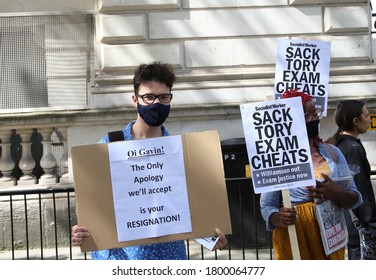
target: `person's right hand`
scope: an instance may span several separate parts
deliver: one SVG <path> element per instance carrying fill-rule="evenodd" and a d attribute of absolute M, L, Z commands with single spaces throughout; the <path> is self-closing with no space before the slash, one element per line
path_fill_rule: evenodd
<path fill-rule="evenodd" d="M 285 227 L 296 223 L 297 213 L 295 207 L 289 208 L 283 207 L 279 209 L 279 214 L 278 212 L 280 226 L 284 226 Z"/>
<path fill-rule="evenodd" d="M 76 226 L 73 226 L 71 231 L 72 237 L 72 245 L 74 246 L 78 246 L 82 245 L 83 239 L 84 238 L 88 237 L 90 235 L 88 231 L 85 227 L 82 227 L 78 225 L 74 225 Z"/>

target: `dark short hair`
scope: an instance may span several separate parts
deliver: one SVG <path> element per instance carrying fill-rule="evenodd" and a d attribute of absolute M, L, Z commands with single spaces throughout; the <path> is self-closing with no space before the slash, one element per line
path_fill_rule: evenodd
<path fill-rule="evenodd" d="M 149 64 L 140 64 L 134 73 L 133 83 L 135 94 L 137 94 L 139 90 L 140 85 L 154 81 L 166 84 L 171 90 L 175 81 L 175 75 L 173 71 L 173 67 L 167 63 L 157 62 L 153 62 Z"/>
<path fill-rule="evenodd" d="M 343 100 L 338 103 L 336 110 L 334 119 L 340 131 L 351 131 L 354 129 L 353 120 L 355 118 L 361 117 L 363 110 L 364 105 L 365 107 L 365 103 L 359 100 Z"/>

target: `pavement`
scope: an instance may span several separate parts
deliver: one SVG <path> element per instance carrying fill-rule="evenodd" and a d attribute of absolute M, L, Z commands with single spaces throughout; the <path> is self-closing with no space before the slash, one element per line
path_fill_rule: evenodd
<path fill-rule="evenodd" d="M 223 260 L 270 260 L 270 249 L 245 249 L 245 250 L 233 248 L 229 249 L 226 248 L 221 250 L 213 251 L 208 250 L 195 241 L 189 241 L 188 245 L 186 241 L 187 251 L 189 254 L 189 259 L 194 260 L 199 260 L 203 259 L 208 260 L 216 260 L 214 259 Z M 72 247 L 72 254 L 70 251 L 70 247 L 66 248 L 58 248 L 57 252 L 56 249 L 43 249 L 43 260 L 69 260 L 71 255 L 73 260 L 85 260 L 85 254 L 81 252 L 79 247 Z M 14 250 L 14 260 L 41 260 L 41 249 L 31 249 L 27 254 L 27 250 Z M 13 258 L 11 251 L 0 251 L 0 260 L 12 260 Z M 90 259 L 90 253 L 86 253 L 86 259 Z"/>

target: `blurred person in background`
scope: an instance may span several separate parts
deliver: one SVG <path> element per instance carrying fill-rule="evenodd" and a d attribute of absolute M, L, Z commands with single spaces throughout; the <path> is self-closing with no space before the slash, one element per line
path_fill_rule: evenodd
<path fill-rule="evenodd" d="M 361 100 L 345 100 L 340 102 L 337 106 L 334 119 L 338 127 L 337 132 L 326 141 L 337 146 L 341 150 L 350 166 L 359 167 L 359 172 L 355 174 L 354 179 L 356 185 L 363 197 L 363 204 L 353 210 L 354 215 L 358 218 L 358 230 L 356 227 L 349 212 L 345 212 L 346 221 L 349 235 L 349 239 L 347 247 L 348 251 L 348 259 L 352 260 L 367 259 L 376 259 L 376 252 L 368 252 L 366 247 L 362 248 L 360 240 L 359 231 L 365 231 L 373 236 L 373 242 L 376 243 L 376 208 L 375 197 L 370 177 L 371 170 L 365 149 L 358 136 L 367 132 L 369 125 L 371 121 L 367 107 Z"/>

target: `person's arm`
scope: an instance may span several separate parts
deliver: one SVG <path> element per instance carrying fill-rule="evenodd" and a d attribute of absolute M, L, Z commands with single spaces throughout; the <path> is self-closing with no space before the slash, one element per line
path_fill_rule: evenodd
<path fill-rule="evenodd" d="M 316 181 L 316 188 L 308 188 L 311 193 L 310 197 L 319 199 L 314 203 L 319 204 L 325 200 L 330 199 L 336 202 L 343 208 L 347 209 L 351 208 L 358 203 L 359 199 L 357 192 L 352 190 L 348 190 L 343 188 L 339 186 L 327 175 L 322 173 L 324 180 L 324 182 Z"/>
<path fill-rule="evenodd" d="M 278 212 L 273 213 L 270 217 L 270 221 L 275 227 L 279 227 L 281 226 L 285 227 L 296 223 L 297 213 L 295 207 L 290 208 L 282 207 L 281 207 Z"/>
<path fill-rule="evenodd" d="M 353 180 L 348 181 L 348 183 L 339 185 L 337 184 L 325 174 L 322 174 L 324 181 L 316 181 L 316 188 L 310 187 L 307 189 L 311 192 L 310 197 L 315 199 L 317 199 L 316 204 L 319 204 L 328 199 L 335 201 L 340 207 L 347 209 L 351 208 L 352 209 L 357 207 L 363 203 L 362 195 L 358 190 Z M 333 152 L 329 154 L 325 153 L 326 149 L 319 150 L 327 161 L 330 166 L 333 173 L 331 176 L 334 178 L 340 178 L 347 175 L 351 175 L 353 173 L 350 170 L 348 163 L 344 155 L 338 147 L 330 145 Z"/>
<path fill-rule="evenodd" d="M 360 167 L 359 173 L 354 176 L 354 180 L 357 187 L 363 198 L 363 202 L 355 211 L 356 215 L 360 218 L 362 222 L 366 223 L 375 233 L 376 231 L 376 206 L 375 197 L 372 185 L 370 178 L 370 169 L 368 160 L 365 153 L 361 147 L 356 146 L 349 150 L 347 159 L 349 164 L 356 165 Z"/>
<path fill-rule="evenodd" d="M 83 241 L 83 239 L 89 237 L 90 235 L 87 229 L 78 225 L 74 225 L 71 230 L 72 240 L 72 245 L 74 246 L 78 246 L 82 245 Z"/>
<path fill-rule="evenodd" d="M 273 192 L 267 192 L 261 194 L 260 205 L 261 213 L 266 223 L 267 230 L 271 231 L 275 227 L 282 226 L 286 226 L 295 223 L 297 214 L 295 208 L 289 208 L 281 207 L 282 201 L 282 196 L 280 191 L 275 191 Z"/>
<path fill-rule="evenodd" d="M 227 244 L 227 239 L 226 237 L 220 229 L 216 228 L 215 231 L 219 238 L 216 244 L 213 249 L 214 250 L 220 249 L 224 248 Z"/>

